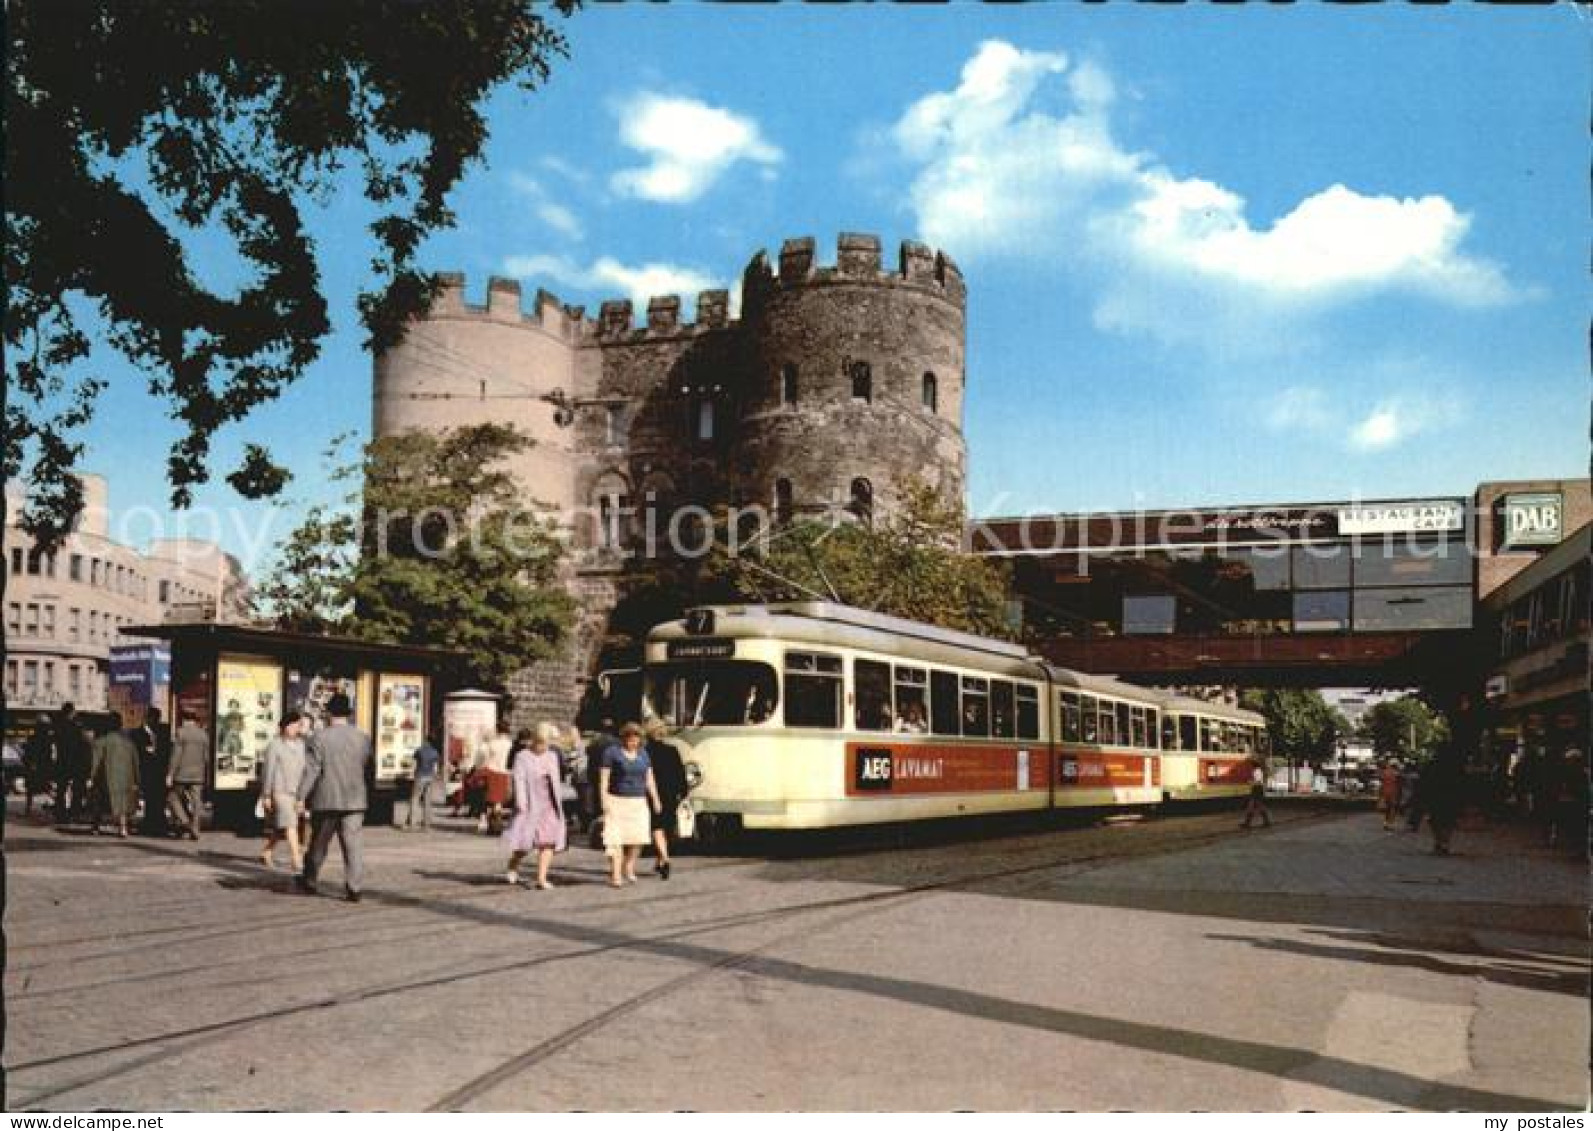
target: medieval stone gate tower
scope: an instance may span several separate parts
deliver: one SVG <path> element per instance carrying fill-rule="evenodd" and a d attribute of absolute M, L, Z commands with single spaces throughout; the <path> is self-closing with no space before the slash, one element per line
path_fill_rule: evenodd
<path fill-rule="evenodd" d="M 965 287 L 950 257 L 904 240 L 894 269 L 885 269 L 877 236 L 843 234 L 834 267 L 818 266 L 812 238 L 786 241 L 775 265 L 760 250 L 743 273 L 741 318 L 729 319 L 727 291 L 706 291 L 697 296 L 696 323 L 682 323 L 678 295 L 650 299 L 644 328 L 636 328 L 630 301 L 604 302 L 595 320 L 540 290 L 526 313 L 518 282 L 493 278 L 483 307 L 467 303 L 463 276 L 445 275 L 434 307 L 374 363 L 374 435 L 493 422 L 513 424 L 536 442 L 510 468 L 528 498 L 552 510 L 571 532 L 574 566 L 569 580 L 582 605 L 582 622 L 566 658 L 527 670 L 513 685 L 517 717 L 572 718 L 616 597 L 625 561 L 636 549 L 647 510 L 663 532 L 676 508 L 763 505 L 777 516 L 867 515 L 891 509 L 894 487 L 910 475 L 923 478 L 961 506 L 967 455 L 961 427 L 965 374 Z"/>

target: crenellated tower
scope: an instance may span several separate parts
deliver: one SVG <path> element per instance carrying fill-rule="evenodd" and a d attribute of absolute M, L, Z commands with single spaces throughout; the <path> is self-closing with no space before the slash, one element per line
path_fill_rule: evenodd
<path fill-rule="evenodd" d="M 961 425 L 965 384 L 965 289 L 961 272 L 947 255 L 907 240 L 888 269 L 875 235 L 842 234 L 833 266 L 818 263 L 812 238 L 787 240 L 775 264 L 760 250 L 743 273 L 741 316 L 731 319 L 729 293 L 715 289 L 696 296 L 696 322 L 683 321 L 680 296 L 653 296 L 640 326 L 630 300 L 603 302 L 595 318 L 539 289 L 526 311 L 519 283 L 493 277 L 482 305 L 469 302 L 463 275 L 441 275 L 438 298 L 398 344 L 374 359 L 374 434 L 492 422 L 514 424 L 536 442 L 510 469 L 527 496 L 562 518 L 576 550 L 569 580 L 583 607 L 583 625 L 566 663 L 541 665 L 514 689 L 526 715 L 570 717 L 601 644 L 624 571 L 649 523 L 662 533 L 678 508 L 763 505 L 779 516 L 873 515 L 890 509 L 895 485 L 910 474 L 924 478 L 961 507 L 966 477 L 966 451 Z"/>

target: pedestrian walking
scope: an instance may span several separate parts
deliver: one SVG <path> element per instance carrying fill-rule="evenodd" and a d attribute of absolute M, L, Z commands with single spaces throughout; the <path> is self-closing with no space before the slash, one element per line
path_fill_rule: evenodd
<path fill-rule="evenodd" d="M 515 744 L 511 741 L 509 723 L 502 719 L 497 725 L 496 734 L 486 743 L 485 758 L 481 768 L 484 775 L 484 794 L 485 813 L 481 819 L 481 830 L 496 835 L 502 831 L 504 808 L 510 793 L 509 758 Z"/>
<path fill-rule="evenodd" d="M 1249 829 L 1258 816 L 1266 828 L 1271 826 L 1270 816 L 1265 803 L 1265 766 L 1259 758 L 1253 757 L 1249 761 L 1251 766 L 1250 777 L 1250 789 L 1245 813 L 1240 828 Z"/>
<path fill-rule="evenodd" d="M 601 783 L 601 771 L 603 758 L 609 749 L 620 744 L 613 719 L 605 715 L 598 731 L 586 745 L 584 773 L 578 787 L 583 820 L 592 848 L 601 847 L 601 821 L 603 810 Z"/>
<path fill-rule="evenodd" d="M 131 732 L 139 754 L 139 776 L 143 798 L 143 814 L 140 831 L 145 835 L 163 836 L 167 833 L 166 804 L 166 784 L 172 753 L 172 739 L 169 728 L 165 725 L 159 708 L 152 707 L 147 710 L 143 723 Z"/>
<path fill-rule="evenodd" d="M 1565 751 L 1555 771 L 1548 805 L 1547 846 L 1567 849 L 1578 854 L 1586 854 L 1589 811 L 1589 780 L 1583 754 L 1579 749 L 1572 748 Z"/>
<path fill-rule="evenodd" d="M 23 748 L 23 767 L 25 798 L 25 816 L 31 816 L 35 797 L 49 796 L 50 784 L 55 779 L 55 745 L 53 728 L 48 718 L 39 718 Z"/>
<path fill-rule="evenodd" d="M 126 730 L 113 729 L 97 740 L 93 749 L 90 779 L 92 786 L 108 807 L 111 819 L 116 824 L 118 837 L 128 837 L 129 820 L 136 813 L 139 793 L 139 761 L 138 750 L 133 738 Z M 99 805 L 96 800 L 93 818 L 93 831 L 97 833 L 100 819 Z"/>
<path fill-rule="evenodd" d="M 610 886 L 617 888 L 637 881 L 635 871 L 642 849 L 650 839 L 649 805 L 657 813 L 660 804 L 649 755 L 642 745 L 643 733 L 636 723 L 628 723 L 621 729 L 619 745 L 612 746 L 604 753 L 600 774 L 600 791 L 604 824 L 603 838 L 611 869 Z"/>
<path fill-rule="evenodd" d="M 417 811 L 420 816 L 420 827 L 424 830 L 430 830 L 432 811 L 432 795 L 441 761 L 436 735 L 428 735 L 414 752 L 410 794 L 404 829 L 414 828 Z"/>
<path fill-rule="evenodd" d="M 1396 828 L 1400 790 L 1400 772 L 1397 762 L 1385 762 L 1380 772 L 1379 789 L 1379 802 L 1383 816 L 1383 824 L 1385 831 L 1392 831 Z"/>
<path fill-rule="evenodd" d="M 1449 855 L 1452 837 L 1458 823 L 1463 798 L 1464 778 L 1458 755 L 1451 752 L 1440 752 L 1424 769 L 1420 778 L 1419 795 L 1431 826 L 1434 854 Z"/>
<path fill-rule="evenodd" d="M 89 742 L 77 719 L 74 703 L 68 702 L 63 704 L 56 716 L 52 727 L 55 757 L 56 790 L 55 805 L 55 818 L 57 825 L 77 820 L 85 814 L 88 802 L 87 791 L 92 758 Z"/>
<path fill-rule="evenodd" d="M 372 744 L 369 736 L 351 724 L 353 709 L 348 695 L 338 692 L 326 704 L 331 724 L 314 734 L 307 743 L 305 771 L 298 790 L 298 805 L 311 813 L 312 832 L 302 871 L 296 880 L 301 891 L 316 895 L 319 875 L 334 836 L 338 839 L 343 860 L 346 897 L 351 902 L 359 902 L 362 896 L 363 867 L 362 828 L 367 802 L 367 777 L 372 767 Z"/>
<path fill-rule="evenodd" d="M 566 821 L 562 797 L 559 757 L 548 744 L 545 730 L 534 734 L 522 731 L 527 743 L 517 748 L 511 772 L 514 815 L 502 839 L 510 853 L 505 877 L 511 885 L 520 883 L 519 865 L 531 851 L 537 854 L 535 887 L 544 890 L 553 887 L 549 873 L 554 854 L 567 848 Z"/>
<path fill-rule="evenodd" d="M 200 833 L 202 798 L 206 765 L 210 751 L 210 736 L 198 723 L 196 715 L 189 709 L 181 714 L 181 724 L 173 740 L 172 756 L 166 779 L 167 801 L 181 834 L 197 842 Z"/>
<path fill-rule="evenodd" d="M 651 835 L 656 855 L 655 874 L 667 881 L 671 874 L 671 838 L 678 836 L 677 819 L 678 806 L 686 794 L 686 779 L 683 761 L 678 748 L 667 741 L 668 731 L 662 720 L 653 719 L 647 727 L 647 746 L 657 790 L 659 806 L 651 815 Z"/>
<path fill-rule="evenodd" d="M 261 861 L 268 868 L 275 868 L 275 847 L 284 839 L 288 844 L 293 872 L 298 873 L 303 869 L 304 850 L 299 836 L 300 810 L 297 793 L 305 772 L 307 756 L 304 735 L 308 725 L 308 719 L 298 710 L 288 710 L 280 721 L 278 734 L 267 746 L 263 754 L 261 797 L 267 820 L 267 838 L 261 854 Z"/>
<path fill-rule="evenodd" d="M 1406 831 L 1414 833 L 1418 831 L 1426 814 L 1426 803 L 1423 791 L 1425 771 L 1422 767 L 1409 766 L 1402 775 L 1402 803 L 1406 824 Z"/>

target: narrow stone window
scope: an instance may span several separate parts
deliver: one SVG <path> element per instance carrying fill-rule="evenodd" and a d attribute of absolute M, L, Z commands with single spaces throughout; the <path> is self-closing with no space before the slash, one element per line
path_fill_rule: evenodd
<path fill-rule="evenodd" d="M 932 413 L 938 412 L 938 385 L 936 376 L 933 372 L 927 371 L 922 376 L 921 398 L 923 407 Z"/>
<path fill-rule="evenodd" d="M 873 488 L 868 478 L 857 478 L 851 481 L 849 509 L 864 524 L 871 524 L 873 515 Z"/>
<path fill-rule="evenodd" d="M 793 364 L 788 364 L 783 367 L 781 378 L 781 405 L 794 405 L 798 398 L 798 373 L 797 366 Z"/>
<path fill-rule="evenodd" d="M 606 443 L 610 446 L 619 446 L 624 444 L 625 437 L 624 424 L 624 405 L 608 405 L 606 411 Z"/>
<path fill-rule="evenodd" d="M 871 367 L 867 361 L 856 361 L 849 364 L 849 373 L 851 381 L 853 399 L 871 402 L 872 396 L 872 384 Z"/>
<path fill-rule="evenodd" d="M 696 435 L 699 440 L 713 440 L 715 433 L 715 410 L 714 402 L 708 398 L 699 402 L 696 417 Z"/>
<path fill-rule="evenodd" d="M 786 478 L 780 478 L 775 483 L 774 517 L 777 524 L 785 525 L 791 521 L 794 511 L 792 482 Z"/>

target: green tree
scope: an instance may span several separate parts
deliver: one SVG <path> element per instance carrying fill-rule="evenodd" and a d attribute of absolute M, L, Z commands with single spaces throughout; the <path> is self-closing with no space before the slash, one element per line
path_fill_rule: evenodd
<path fill-rule="evenodd" d="M 1246 691 L 1241 698 L 1241 705 L 1262 714 L 1266 719 L 1274 756 L 1319 766 L 1334 757 L 1340 737 L 1348 737 L 1351 728 L 1343 714 L 1326 702 L 1320 692 L 1313 690 L 1270 689 Z"/>
<path fill-rule="evenodd" d="M 1363 729 L 1375 752 L 1381 756 L 1426 761 L 1449 736 L 1447 721 L 1416 697 L 1407 695 L 1400 698 L 1377 703 L 1364 716 Z"/>
<path fill-rule="evenodd" d="M 559 580 L 564 548 L 553 524 L 526 504 L 503 462 L 533 442 L 511 427 L 490 424 L 434 433 L 403 433 L 368 444 L 357 470 L 363 491 L 349 500 L 358 520 L 315 511 L 285 542 L 276 566 L 262 587 L 279 625 L 341 632 L 374 641 L 460 650 L 465 654 L 466 676 L 490 688 L 502 688 L 513 673 L 553 654 L 574 623 L 574 603 Z"/>
<path fill-rule="evenodd" d="M 716 542 L 714 556 L 703 571 L 704 581 L 739 599 L 760 602 L 825 599 L 939 626 L 1008 639 L 1014 633 L 1007 617 L 1008 576 L 1002 564 L 959 552 L 963 526 L 961 510 L 916 477 L 898 486 L 899 507 L 874 522 L 801 520 L 773 528 L 760 544 L 730 554 L 725 541 Z"/>
<path fill-rule="evenodd" d="M 432 283 L 414 265 L 423 238 L 453 222 L 446 196 L 482 150 L 488 133 L 481 108 L 488 93 L 511 78 L 534 89 L 566 44 L 546 16 L 571 13 L 576 0 L 338 0 L 163 0 L 11 0 L 6 7 L 7 52 L 5 202 L 6 477 L 31 481 L 23 526 L 45 546 L 57 543 L 82 507 L 76 431 L 90 419 L 107 379 L 92 372 L 100 341 L 148 375 L 149 388 L 185 429 L 167 458 L 173 505 L 188 506 L 195 485 L 207 482 L 211 435 L 277 395 L 314 360 L 330 325 L 314 245 L 303 224 L 306 203 L 331 199 L 347 164 L 359 169 L 364 196 L 374 206 L 372 287 L 358 300 L 372 345 L 387 345 L 431 296 Z M 250 276 L 237 288 L 206 285 L 197 275 L 193 249 L 200 240 L 227 240 Z M 288 478 L 262 447 L 252 444 L 228 481 L 247 498 L 277 494 Z"/>

